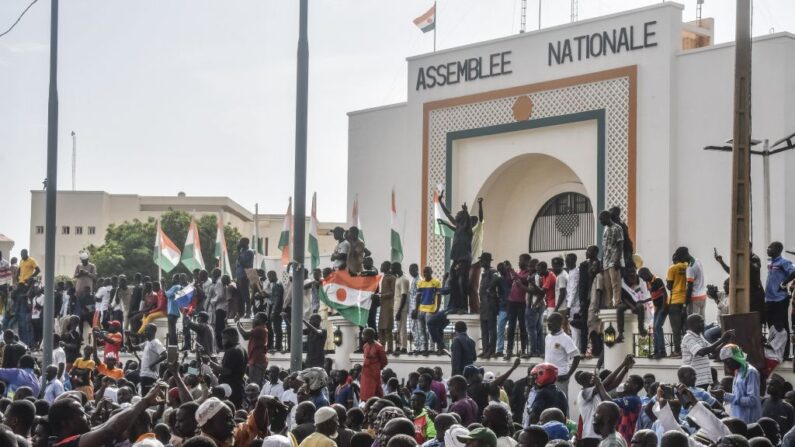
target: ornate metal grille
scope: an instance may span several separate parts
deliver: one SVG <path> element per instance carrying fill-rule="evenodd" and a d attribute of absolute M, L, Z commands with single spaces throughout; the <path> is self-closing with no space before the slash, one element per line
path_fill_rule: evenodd
<path fill-rule="evenodd" d="M 544 204 L 535 218 L 531 229 L 529 247 L 529 252 L 543 252 L 565 250 L 582 250 L 595 243 L 595 221 L 590 200 L 582 194 L 567 191 L 552 198 Z"/>

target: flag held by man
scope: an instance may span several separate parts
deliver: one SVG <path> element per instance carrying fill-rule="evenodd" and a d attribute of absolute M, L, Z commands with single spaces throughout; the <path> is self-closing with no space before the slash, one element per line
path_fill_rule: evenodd
<path fill-rule="evenodd" d="M 316 212 L 316 193 L 314 193 L 312 199 L 308 241 L 308 248 L 311 259 L 311 267 L 313 271 L 320 266 L 320 261 L 318 237 L 318 222 Z"/>
<path fill-rule="evenodd" d="M 181 259 L 182 264 L 187 268 L 192 271 L 196 269 L 200 270 L 205 268 L 201 250 L 201 246 L 198 227 L 194 219 L 191 218 L 184 248 L 183 249 Z"/>
<path fill-rule="evenodd" d="M 358 326 L 366 326 L 373 294 L 377 289 L 381 279 L 381 275 L 352 277 L 346 270 L 338 270 L 331 273 L 323 282 L 323 286 L 319 291 L 319 299 L 328 306 L 336 311 L 347 320 Z"/>
<path fill-rule="evenodd" d="M 215 245 L 214 250 L 214 256 L 223 275 L 231 275 L 231 269 L 225 237 L 223 219 L 220 215 L 217 221 L 217 228 Z"/>
<path fill-rule="evenodd" d="M 395 192 L 393 188 L 391 196 L 391 229 L 390 234 L 391 256 L 391 262 L 402 262 L 403 258 L 403 254 L 402 243 L 399 229 Z"/>
<path fill-rule="evenodd" d="M 290 260 L 290 239 L 291 235 L 293 218 L 292 213 L 292 198 L 290 197 L 288 202 L 288 206 L 278 244 L 278 247 L 282 253 L 281 259 L 282 265 L 287 265 Z"/>
<path fill-rule="evenodd" d="M 171 271 L 179 264 L 181 256 L 181 252 L 173 242 L 163 231 L 159 220 L 157 220 L 156 233 L 153 256 L 153 260 L 158 267 L 167 273 Z"/>

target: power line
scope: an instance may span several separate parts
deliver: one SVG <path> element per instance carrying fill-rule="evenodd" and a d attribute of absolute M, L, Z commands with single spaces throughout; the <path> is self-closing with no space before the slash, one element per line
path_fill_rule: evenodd
<path fill-rule="evenodd" d="M 0 34 L 0 37 L 2 37 L 10 32 L 20 21 L 25 14 L 38 0 L 33 0 L 22 12 L 15 22 L 4 32 Z"/>

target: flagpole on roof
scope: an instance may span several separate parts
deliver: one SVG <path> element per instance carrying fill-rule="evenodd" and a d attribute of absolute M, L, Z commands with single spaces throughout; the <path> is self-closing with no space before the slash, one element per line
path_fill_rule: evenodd
<path fill-rule="evenodd" d="M 434 29 L 433 50 L 434 54 L 436 51 L 436 32 L 438 25 L 438 12 L 436 6 L 436 0 L 434 3 Z"/>

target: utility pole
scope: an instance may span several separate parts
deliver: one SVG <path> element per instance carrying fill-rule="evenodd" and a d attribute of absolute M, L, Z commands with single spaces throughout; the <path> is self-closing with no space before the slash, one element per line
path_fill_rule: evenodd
<path fill-rule="evenodd" d="M 520 22 L 520 33 L 522 33 L 526 32 L 526 27 L 527 5 L 527 0 L 521 0 Z"/>
<path fill-rule="evenodd" d="M 542 0 L 538 0 L 538 28 L 540 31 L 541 27 L 541 20 L 542 4 Z"/>
<path fill-rule="evenodd" d="M 47 172 L 45 242 L 45 262 L 44 275 L 45 297 L 43 317 L 43 366 L 50 365 L 52 361 L 54 309 L 55 302 L 54 287 L 56 212 L 57 187 L 58 123 L 57 63 L 58 59 L 58 10 L 59 0 L 51 0 L 50 60 L 49 81 L 47 154 Z"/>
<path fill-rule="evenodd" d="M 303 350 L 303 297 L 305 237 L 305 222 L 307 143 L 308 68 L 308 57 L 307 20 L 308 0 L 299 0 L 299 36 L 297 54 L 296 122 L 295 129 L 295 146 L 294 211 L 293 258 L 295 262 L 293 270 L 293 297 L 291 321 L 290 347 L 291 355 L 290 365 L 292 371 L 298 371 L 302 370 Z"/>
<path fill-rule="evenodd" d="M 751 183 L 750 178 L 751 158 L 751 55 L 750 0 L 736 0 L 735 76 L 734 95 L 732 182 L 730 264 L 730 314 L 743 314 L 749 312 L 750 298 L 750 264 L 751 260 L 750 239 L 751 218 L 750 207 Z"/>
<path fill-rule="evenodd" d="M 577 21 L 578 19 L 578 0 L 571 0 L 571 15 L 570 20 L 572 23 Z"/>
<path fill-rule="evenodd" d="M 76 191 L 76 133 L 73 131 L 71 132 L 72 140 L 72 191 Z"/>

